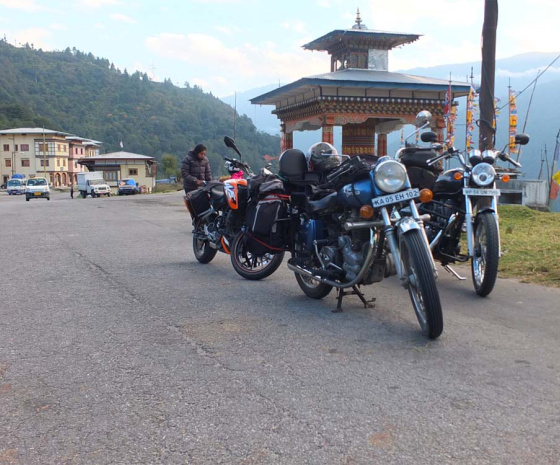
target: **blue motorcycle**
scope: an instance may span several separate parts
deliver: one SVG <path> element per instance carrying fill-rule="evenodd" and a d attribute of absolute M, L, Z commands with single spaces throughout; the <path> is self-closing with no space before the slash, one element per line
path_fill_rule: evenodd
<path fill-rule="evenodd" d="M 334 287 L 338 291 L 336 311 L 342 311 L 342 298 L 349 294 L 357 295 L 366 307 L 372 305 L 372 301 L 368 301 L 358 287 L 381 281 L 392 274 L 396 274 L 402 286 L 408 290 L 414 310 L 423 332 L 430 340 L 439 337 L 443 330 L 442 308 L 436 283 L 437 273 L 423 225 L 424 218 L 419 214 L 415 203 L 420 195 L 419 189 L 412 188 L 404 165 L 388 157 L 381 157 L 373 167 L 358 157 L 328 166 L 326 170 L 321 172 L 319 163 L 313 163 L 300 150 L 290 149 L 282 154 L 279 161 L 279 174 L 290 196 L 289 207 L 290 226 L 287 247 L 292 254 L 287 266 L 294 272 L 299 286 L 307 296 L 317 299 L 325 298 Z"/>

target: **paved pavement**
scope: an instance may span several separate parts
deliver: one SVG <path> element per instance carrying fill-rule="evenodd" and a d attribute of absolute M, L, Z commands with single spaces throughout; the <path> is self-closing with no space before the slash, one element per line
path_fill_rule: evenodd
<path fill-rule="evenodd" d="M 68 193 L 53 193 L 51 200 L 8 197 L 0 192 L 1 283 L 0 303 L 0 464 L 560 464 L 560 291 L 501 279 L 488 299 L 476 297 L 469 280 L 460 283 L 442 270 L 439 284 L 444 310 L 444 333 L 438 341 L 427 341 L 420 333 L 407 293 L 392 278 L 367 288 L 367 297 L 378 297 L 375 309 L 363 309 L 356 297 L 347 298 L 344 314 L 330 313 L 336 305 L 334 294 L 318 302 L 304 296 L 286 266 L 261 283 L 243 280 L 233 270 L 226 255 L 220 254 L 209 265 L 200 265 L 192 255 L 190 227 L 180 193 L 94 199 L 70 199 Z"/>

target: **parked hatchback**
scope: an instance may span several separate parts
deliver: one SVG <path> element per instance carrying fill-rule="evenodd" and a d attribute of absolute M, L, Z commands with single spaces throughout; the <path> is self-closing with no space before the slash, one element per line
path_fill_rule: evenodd
<path fill-rule="evenodd" d="M 118 191 L 118 195 L 134 195 L 138 193 L 139 191 L 137 184 L 135 180 L 131 178 L 120 179 L 122 180 L 119 182 Z"/>
<path fill-rule="evenodd" d="M 45 198 L 50 201 L 50 191 L 48 183 L 45 178 L 30 178 L 27 182 L 27 186 L 25 190 L 26 200 L 27 202 L 32 198 Z"/>

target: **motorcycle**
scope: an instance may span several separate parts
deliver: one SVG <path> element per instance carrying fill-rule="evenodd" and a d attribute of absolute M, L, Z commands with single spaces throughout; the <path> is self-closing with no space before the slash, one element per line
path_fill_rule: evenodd
<path fill-rule="evenodd" d="M 326 183 L 312 188 L 314 195 L 309 195 L 309 187 L 314 185 L 314 181 L 308 179 L 303 151 L 292 149 L 283 153 L 279 161 L 279 174 L 290 192 L 289 213 L 291 222 L 288 244 L 291 255 L 287 267 L 294 272 L 298 285 L 307 296 L 317 299 L 325 298 L 335 287 L 338 294 L 335 312 L 342 311 L 342 298 L 347 295 L 357 295 L 365 307 L 372 306 L 375 299 L 367 301 L 359 287 L 381 281 L 386 277 L 390 250 L 401 285 L 408 290 L 416 316 L 425 335 L 431 339 L 439 337 L 443 330 L 442 310 L 436 283 L 437 274 L 423 227 L 423 218 L 418 212 L 414 201 L 419 195 L 419 189 L 412 189 L 405 168 L 400 162 L 382 156 L 373 168 L 358 157 L 350 158 L 326 175 Z M 410 215 L 397 218 L 390 211 L 404 207 L 410 208 Z"/>
<path fill-rule="evenodd" d="M 507 162 L 518 168 L 522 165 L 513 160 L 506 151 L 488 150 L 483 151 L 471 150 L 468 154 L 468 162 L 460 151 L 451 146 L 444 152 L 441 144 L 434 144 L 430 148 L 406 147 L 399 150 L 397 157 L 407 168 L 415 187 L 426 190 L 418 207 L 419 212 L 430 217 L 425 223 L 425 229 L 434 259 L 440 262 L 446 270 L 460 280 L 466 279 L 454 270 L 449 264 L 471 261 L 471 271 L 474 288 L 477 294 L 484 297 L 490 294 L 495 285 L 498 273 L 499 259 L 501 255 L 498 215 L 498 198 L 501 192 L 496 187 L 496 178 L 506 182 L 511 178 L 508 173 L 498 174 L 494 166 L 497 159 Z M 456 159 L 461 166 L 447 170 L 435 177 L 433 167 L 442 162 L 452 158 Z M 438 136 L 432 131 L 421 134 L 422 141 L 434 143 Z M 515 138 L 515 144 L 526 145 L 529 141 L 527 134 L 517 134 Z M 467 253 L 461 254 L 461 238 L 464 230 L 466 235 Z"/>
<path fill-rule="evenodd" d="M 230 255 L 232 247 L 235 243 L 243 240 L 243 234 L 242 227 L 244 223 L 248 200 L 248 179 L 234 177 L 222 181 L 206 181 L 203 186 L 196 190 L 188 193 L 184 196 L 184 203 L 191 215 L 193 227 L 193 249 L 195 257 L 200 263 L 206 264 L 212 261 L 219 251 Z M 258 257 L 246 256 L 237 262 L 236 272 L 245 274 L 254 280 L 263 279 L 276 271 L 283 259 L 283 254 L 268 254 Z M 256 175 L 248 164 L 240 160 L 242 156 L 236 145 L 234 140 L 226 136 L 224 140 L 226 146 L 232 149 L 239 155 L 240 159 L 223 157 L 226 162 L 236 170 L 242 170 L 249 179 Z M 266 167 L 260 170 L 260 175 L 270 173 Z"/>

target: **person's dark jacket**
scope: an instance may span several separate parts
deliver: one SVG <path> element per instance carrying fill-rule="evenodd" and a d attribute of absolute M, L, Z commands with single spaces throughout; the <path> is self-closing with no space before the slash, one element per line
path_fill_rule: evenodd
<path fill-rule="evenodd" d="M 191 150 L 184 158 L 181 164 L 181 172 L 183 179 L 183 185 L 186 192 L 192 191 L 198 188 L 197 182 L 198 180 L 211 181 L 211 171 L 208 159 L 205 157 L 201 160 Z"/>

